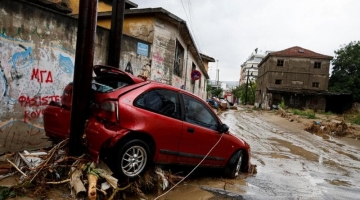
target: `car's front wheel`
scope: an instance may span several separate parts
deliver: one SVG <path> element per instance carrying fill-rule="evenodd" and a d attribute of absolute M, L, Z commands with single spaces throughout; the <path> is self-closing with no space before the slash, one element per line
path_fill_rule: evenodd
<path fill-rule="evenodd" d="M 120 177 L 121 176 L 126 177 L 133 178 L 141 174 L 149 163 L 150 153 L 149 147 L 148 146 L 144 141 L 136 139 L 134 139 L 122 144 L 117 146 L 116 151 L 115 164 L 116 162 L 116 170 Z"/>
<path fill-rule="evenodd" d="M 230 159 L 228 164 L 225 169 L 225 176 L 229 178 L 236 178 L 243 167 L 244 161 L 244 157 L 243 150 L 240 150 L 233 154 L 233 155 Z"/>

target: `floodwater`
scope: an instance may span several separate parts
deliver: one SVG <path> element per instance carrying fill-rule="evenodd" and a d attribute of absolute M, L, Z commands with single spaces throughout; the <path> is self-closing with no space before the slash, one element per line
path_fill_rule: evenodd
<path fill-rule="evenodd" d="M 352 139 L 337 139 L 330 137 L 320 137 L 286 124 L 277 124 L 269 122 L 256 111 L 246 110 L 230 110 L 222 113 L 221 118 L 223 122 L 229 125 L 231 132 L 246 140 L 251 146 L 252 157 L 251 163 L 257 166 L 257 173 L 251 175 L 247 174 L 243 174 L 235 179 L 223 179 L 219 176 L 203 177 L 186 180 L 167 194 L 159 199 L 167 200 L 194 199 L 202 200 L 209 199 L 213 200 L 222 199 L 312 199 L 316 200 L 321 199 L 360 199 L 360 141 Z M 156 196 L 148 196 L 151 198 L 156 198 Z"/>

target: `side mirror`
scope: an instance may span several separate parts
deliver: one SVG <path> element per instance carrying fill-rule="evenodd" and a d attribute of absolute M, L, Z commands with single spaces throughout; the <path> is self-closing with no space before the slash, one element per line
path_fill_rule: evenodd
<path fill-rule="evenodd" d="M 219 129 L 219 130 L 220 133 L 224 133 L 228 132 L 229 128 L 226 124 L 222 124 Z"/>

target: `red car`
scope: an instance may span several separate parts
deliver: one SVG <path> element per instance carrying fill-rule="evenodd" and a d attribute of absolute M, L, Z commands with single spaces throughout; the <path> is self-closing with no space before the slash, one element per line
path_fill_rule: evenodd
<path fill-rule="evenodd" d="M 229 127 L 220 120 L 213 110 L 205 101 L 186 91 L 166 84 L 152 81 L 147 81 L 118 69 L 107 66 L 94 66 L 94 71 L 97 76 L 93 78 L 92 87 L 93 97 L 87 123 L 85 129 L 87 143 L 92 159 L 98 163 L 100 155 L 110 157 L 114 169 L 119 176 L 130 177 L 138 176 L 151 163 L 190 165 L 197 165 L 202 161 L 201 166 L 216 167 L 224 168 L 225 175 L 230 178 L 235 178 L 240 171 L 247 171 L 250 163 L 250 146 L 243 140 L 229 133 Z M 69 136 L 70 114 L 72 91 L 71 82 L 65 89 L 60 103 L 51 103 L 44 111 L 44 127 L 48 137 L 65 139 Z"/>

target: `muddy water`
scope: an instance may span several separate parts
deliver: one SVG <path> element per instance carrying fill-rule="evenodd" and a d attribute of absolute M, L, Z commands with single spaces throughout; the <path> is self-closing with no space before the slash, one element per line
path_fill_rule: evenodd
<path fill-rule="evenodd" d="M 252 151 L 252 164 L 257 165 L 257 174 L 251 175 L 243 174 L 235 180 L 225 179 L 216 176 L 211 178 L 206 177 L 187 180 L 166 195 L 159 199 L 213 199 L 326 199 L 360 199 L 360 146 L 358 141 L 342 139 L 335 139 L 331 137 L 320 137 L 303 131 L 299 124 L 292 123 L 285 120 L 274 123 L 270 122 L 275 120 L 267 120 L 265 116 L 250 110 L 230 110 L 223 113 L 221 117 L 224 122 L 229 125 L 231 132 L 246 140 L 251 145 Z M 157 196 L 153 196 L 149 198 L 154 198 Z"/>

